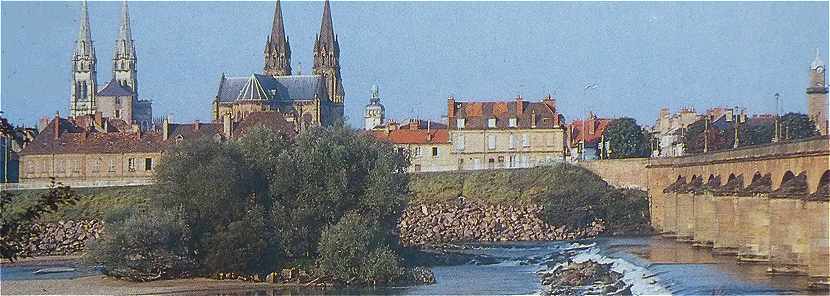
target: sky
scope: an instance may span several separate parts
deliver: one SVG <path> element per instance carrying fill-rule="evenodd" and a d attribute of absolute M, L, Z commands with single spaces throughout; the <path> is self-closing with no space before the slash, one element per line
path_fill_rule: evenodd
<path fill-rule="evenodd" d="M 387 117 L 402 120 L 414 117 L 439 120 L 446 115 L 446 98 L 473 101 L 511 100 L 520 95 L 527 100 L 538 100 L 551 93 L 568 122 L 592 111 L 602 117 L 633 117 L 646 126 L 653 124 L 661 108 L 695 107 L 699 112 L 714 106 L 742 106 L 752 113 L 775 112 L 774 93 L 781 93 L 785 111 L 805 113 L 809 66 L 818 48 L 824 61 L 828 61 L 828 2 L 353 2 L 333 1 L 331 5 L 335 32 L 341 45 L 341 71 L 344 84 L 347 122 L 361 128 L 364 107 L 369 101 L 371 85 L 378 84 Z M 171 115 L 175 122 L 208 121 L 221 74 L 244 76 L 262 72 L 264 46 L 272 24 L 274 2 L 130 2 L 131 26 L 138 56 L 139 92 L 143 99 L 152 99 L 154 116 Z M 0 7 L 1 24 L 0 87 L 2 109 L 14 124 L 34 125 L 40 117 L 68 113 L 71 81 L 71 56 L 78 30 L 82 2 L 1 2 Z M 282 6 L 286 31 L 291 43 L 293 69 L 311 73 L 313 41 L 320 27 L 322 2 L 283 1 Z M 94 2 L 89 3 L 92 34 L 98 59 L 98 81 L 102 84 L 111 78 L 111 59 L 119 23 L 120 2 Z"/>

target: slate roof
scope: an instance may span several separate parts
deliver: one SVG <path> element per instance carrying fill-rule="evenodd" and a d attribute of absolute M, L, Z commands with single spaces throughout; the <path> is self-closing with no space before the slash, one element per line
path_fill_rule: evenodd
<path fill-rule="evenodd" d="M 377 139 L 395 144 L 449 144 L 449 135 L 447 129 L 431 129 L 429 132 L 425 129 L 409 130 L 411 129 L 399 129 L 390 131 L 384 130 L 376 130 L 371 132 L 373 136 Z"/>
<path fill-rule="evenodd" d="M 98 91 L 97 96 L 105 96 L 118 97 L 131 96 L 132 92 L 122 86 L 114 78 L 105 85 L 102 89 Z"/>
<path fill-rule="evenodd" d="M 517 118 L 517 126 L 511 128 L 519 128 L 523 129 L 532 128 L 533 124 L 532 119 L 532 114 L 536 114 L 535 128 L 551 128 L 560 127 L 564 121 L 564 117 L 556 111 L 555 101 L 551 99 L 547 99 L 540 102 L 534 102 L 521 100 L 509 101 L 475 102 L 460 102 L 456 101 L 453 107 L 455 116 L 451 118 L 448 123 L 451 128 L 457 128 L 457 119 L 461 118 L 465 119 L 465 127 L 462 129 L 488 129 L 487 124 L 488 119 L 492 118 L 496 118 L 496 129 L 509 129 L 509 118 Z M 518 111 L 519 103 L 522 107 L 521 113 Z"/>
<path fill-rule="evenodd" d="M 234 102 L 242 98 L 249 98 L 251 87 L 245 87 L 253 82 L 258 83 L 268 100 L 292 101 L 299 100 L 311 100 L 317 97 L 321 99 L 326 98 L 323 77 L 318 75 L 267 76 L 269 75 L 254 74 L 248 77 L 222 77 L 217 95 L 219 102 L 224 103 Z M 262 94 L 256 94 L 255 97 L 261 98 Z"/>

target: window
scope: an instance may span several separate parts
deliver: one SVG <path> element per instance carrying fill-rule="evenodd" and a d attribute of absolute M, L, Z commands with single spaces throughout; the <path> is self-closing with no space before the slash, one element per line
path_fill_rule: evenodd
<path fill-rule="evenodd" d="M 116 118 L 120 118 L 121 110 L 115 110 L 115 116 Z"/>
<path fill-rule="evenodd" d="M 488 135 L 488 149 L 493 150 L 497 149 L 496 148 L 496 135 Z"/>
<path fill-rule="evenodd" d="M 55 161 L 55 169 L 54 173 L 57 175 L 58 174 L 62 174 L 66 173 L 65 164 L 64 166 L 64 161 L 65 160 L 59 159 Z"/>
<path fill-rule="evenodd" d="M 111 173 L 115 173 L 116 171 L 116 164 L 115 159 L 110 159 L 109 164 L 108 172 Z"/>
<path fill-rule="evenodd" d="M 522 155 L 521 162 L 521 167 L 525 167 L 523 168 L 529 167 L 529 156 L 527 155 Z"/>
<path fill-rule="evenodd" d="M 488 121 L 488 128 L 496 128 L 496 118 L 489 118 Z"/>
<path fill-rule="evenodd" d="M 432 156 L 434 157 L 438 157 L 439 155 L 439 148 L 437 147 L 432 147 Z"/>
<path fill-rule="evenodd" d="M 457 119 L 457 128 L 461 129 L 464 128 L 465 128 L 465 120 L 464 118 L 461 118 Z"/>
<path fill-rule="evenodd" d="M 120 97 L 115 97 L 115 103 L 116 105 L 120 105 L 121 104 L 121 100 Z M 116 111 L 117 113 L 117 110 Z"/>
<path fill-rule="evenodd" d="M 415 157 L 421 157 L 422 155 L 421 147 L 416 146 L 414 149 L 414 153 Z"/>
<path fill-rule="evenodd" d="M 135 172 L 136 168 L 135 158 L 129 158 L 128 161 L 128 171 L 131 172 Z"/>
<path fill-rule="evenodd" d="M 463 170 L 463 167 L 464 163 L 463 158 L 459 158 L 458 160 L 457 169 L 459 170 Z"/>
<path fill-rule="evenodd" d="M 491 158 L 489 158 L 488 161 L 488 169 L 494 169 L 495 167 L 495 159 Z"/>
<path fill-rule="evenodd" d="M 80 174 L 81 171 L 81 167 L 80 160 L 77 160 L 77 159 L 72 161 L 72 172 L 76 174 Z"/>
<path fill-rule="evenodd" d="M 415 165 L 414 166 L 414 171 L 416 172 L 420 172 L 421 170 L 421 165 L 417 164 Z"/>
<path fill-rule="evenodd" d="M 512 168 L 516 166 L 516 156 L 512 155 L 509 156 L 509 160 L 508 167 L 511 168 Z"/>
<path fill-rule="evenodd" d="M 100 158 L 92 161 L 91 166 L 91 172 L 96 174 L 100 172 L 101 166 L 101 160 Z"/>
<path fill-rule="evenodd" d="M 144 169 L 146 171 L 151 171 L 153 167 L 153 162 L 152 158 L 145 158 L 145 162 Z"/>
<path fill-rule="evenodd" d="M 517 127 L 517 118 L 510 118 L 509 121 L 509 127 Z"/>
<path fill-rule="evenodd" d="M 515 146 L 516 139 L 514 134 L 510 134 L 509 137 L 509 148 L 511 149 L 515 149 L 516 144 Z"/>
<path fill-rule="evenodd" d="M 498 162 L 498 167 L 500 168 L 504 167 L 504 164 L 505 160 L 504 156 L 498 156 L 497 160 Z"/>
<path fill-rule="evenodd" d="M 522 143 L 523 147 L 528 147 L 530 146 L 529 135 L 527 134 L 522 134 Z"/>
<path fill-rule="evenodd" d="M 481 164 L 480 159 L 476 158 L 472 160 L 474 160 L 474 169 L 476 170 L 480 170 L 481 168 Z"/>
<path fill-rule="evenodd" d="M 456 134 L 454 138 L 455 138 L 453 142 L 456 150 L 458 151 L 462 151 L 465 149 L 464 136 L 465 135 Z"/>

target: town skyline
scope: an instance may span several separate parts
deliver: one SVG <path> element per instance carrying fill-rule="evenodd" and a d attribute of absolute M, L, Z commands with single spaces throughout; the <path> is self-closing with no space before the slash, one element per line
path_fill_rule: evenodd
<path fill-rule="evenodd" d="M 630 116 L 650 126 L 661 108 L 695 107 L 700 111 L 717 106 L 743 106 L 755 114 L 775 111 L 774 93 L 782 93 L 785 112 L 807 112 L 804 90 L 808 85 L 808 68 L 818 47 L 823 59 L 827 60 L 827 3 L 755 3 L 747 6 L 724 3 L 532 3 L 361 3 L 333 1 L 332 6 L 334 26 L 341 45 L 347 122 L 357 129 L 361 124 L 363 107 L 368 103 L 371 85 L 378 84 L 388 118 L 403 120 L 414 116 L 426 119 L 441 119 L 447 96 L 476 100 L 507 100 L 521 94 L 526 100 L 539 100 L 547 94 L 553 94 L 568 121 L 583 117 L 587 110 L 606 117 Z M 270 28 L 273 2 L 217 3 L 158 3 L 136 2 L 130 4 L 143 97 L 154 100 L 157 117 L 172 112 L 175 121 L 209 120 L 218 77 L 225 71 L 227 75 L 243 76 L 262 71 L 262 50 Z M 70 58 L 79 23 L 81 2 L 37 3 L 3 3 L 3 41 L 31 45 L 3 48 L 2 109 L 11 120 L 31 125 L 56 111 L 68 115 Z M 305 73 L 311 73 L 311 46 L 320 21 L 321 2 L 292 2 L 283 2 L 283 13 L 294 58 L 291 66 Z M 91 29 L 99 60 L 99 81 L 104 81 L 112 69 L 109 61 L 118 28 L 120 2 L 91 2 L 90 7 Z M 500 25 L 477 23 L 479 29 L 440 30 L 470 24 L 475 19 L 498 19 Z M 239 19 L 221 9 L 213 11 L 214 5 L 233 8 L 236 13 L 250 13 L 250 17 Z M 184 25 L 170 28 L 170 21 L 150 22 L 150 16 L 175 19 Z M 211 23 L 188 19 L 205 14 Z M 419 23 L 435 24 L 440 29 L 418 27 Z M 397 19 L 399 26 L 377 26 Z M 23 10 L 37 17 L 24 18 Z M 722 18 L 699 19 L 713 14 Z M 780 21 L 767 21 L 774 14 Z M 600 87 L 585 90 L 590 83 Z M 522 29 L 527 34 L 510 34 Z M 618 11 L 619 17 L 607 17 Z"/>

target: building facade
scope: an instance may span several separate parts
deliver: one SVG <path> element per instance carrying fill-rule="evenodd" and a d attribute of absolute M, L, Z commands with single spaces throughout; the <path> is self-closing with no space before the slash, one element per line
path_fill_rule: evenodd
<path fill-rule="evenodd" d="M 567 151 L 564 118 L 557 110 L 555 100 L 549 96 L 538 102 L 525 101 L 520 96 L 512 102 L 507 101 L 487 102 L 461 102 L 450 96 L 447 102 L 449 139 L 452 144 L 452 153 L 456 154 L 456 169 L 467 170 L 531 167 L 552 162 L 564 161 Z"/>
<path fill-rule="evenodd" d="M 402 153 L 408 153 L 411 163 L 408 171 L 414 173 L 421 172 L 428 172 L 456 170 L 457 155 L 452 152 L 451 144 L 449 141 L 449 134 L 446 125 L 436 122 L 413 119 L 406 124 L 400 125 L 395 122 L 390 122 L 382 126 L 378 126 L 370 132 L 375 138 L 392 143 Z"/>
<path fill-rule="evenodd" d="M 217 141 L 239 138 L 255 127 L 268 128 L 292 138 L 296 133 L 294 125 L 288 122 L 277 113 L 251 113 L 245 120 L 233 122 L 229 116 L 222 122 L 210 123 L 174 124 L 165 119 L 159 130 L 144 132 L 135 125 L 128 125 L 124 120 L 103 117 L 101 111 L 93 115 L 86 115 L 63 118 L 57 115 L 47 123 L 41 132 L 20 154 L 21 168 L 20 180 L 24 185 L 35 186 L 46 186 L 53 180 L 72 186 L 103 186 L 145 184 L 150 183 L 156 167 L 167 149 L 184 141 L 204 137 L 209 137 Z"/>
<path fill-rule="evenodd" d="M 106 84 L 100 86 L 97 82 L 97 58 L 92 37 L 87 2 L 83 1 L 79 33 L 73 54 L 72 63 L 72 81 L 70 99 L 70 116 L 94 115 L 98 111 L 106 117 L 121 119 L 129 124 L 135 124 L 144 130 L 152 129 L 152 108 L 151 101 L 140 99 L 138 95 L 137 64 L 137 58 L 134 42 L 131 34 L 129 12 L 127 2 L 123 2 L 120 28 L 116 41 L 113 56 L 112 79 Z"/>
<path fill-rule="evenodd" d="M 815 124 L 821 135 L 828 135 L 828 112 L 830 112 L 828 104 L 828 88 L 826 82 L 826 65 L 821 59 L 817 48 L 815 60 L 811 63 L 809 73 L 809 85 L 806 90 L 808 105 L 808 116 Z"/>
<path fill-rule="evenodd" d="M 263 74 L 254 74 L 242 77 L 227 77 L 222 73 L 217 94 L 213 101 L 212 112 L 214 121 L 219 121 L 227 114 L 235 120 L 241 120 L 252 112 L 274 112 L 282 114 L 287 120 L 306 126 L 330 125 L 343 120 L 344 110 L 344 94 L 340 69 L 340 48 L 333 27 L 329 1 L 324 2 L 323 13 L 320 31 L 315 39 L 314 52 L 314 63 L 312 75 L 295 74 L 291 72 L 291 52 L 289 40 L 285 33 L 280 1 L 276 1 L 271 33 L 267 39 L 264 54 Z"/>

